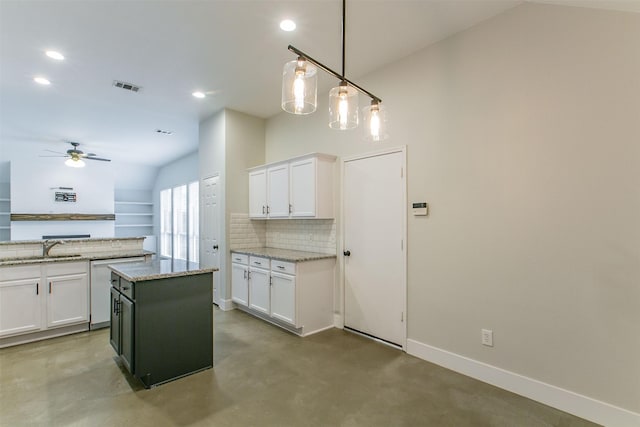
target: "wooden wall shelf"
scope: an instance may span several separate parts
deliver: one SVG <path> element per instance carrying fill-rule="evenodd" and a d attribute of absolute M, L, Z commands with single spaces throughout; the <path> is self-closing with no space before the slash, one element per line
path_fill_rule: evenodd
<path fill-rule="evenodd" d="M 83 214 L 75 213 L 53 214 L 25 214 L 13 213 L 9 216 L 11 221 L 71 221 L 80 220 L 84 221 L 91 220 L 101 221 L 106 220 L 110 220 L 115 221 L 115 214 Z"/>

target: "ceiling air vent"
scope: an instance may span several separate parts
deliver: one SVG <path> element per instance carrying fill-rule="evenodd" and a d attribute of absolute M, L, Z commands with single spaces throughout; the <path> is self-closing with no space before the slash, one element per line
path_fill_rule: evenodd
<path fill-rule="evenodd" d="M 142 87 L 133 84 L 115 80 L 113 82 L 113 86 L 126 90 L 138 93 L 137 92 L 141 91 Z"/>

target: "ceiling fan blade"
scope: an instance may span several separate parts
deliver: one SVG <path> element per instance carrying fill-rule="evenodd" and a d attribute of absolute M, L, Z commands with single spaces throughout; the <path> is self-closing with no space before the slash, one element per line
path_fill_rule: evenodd
<path fill-rule="evenodd" d="M 40 155 L 37 157 L 48 157 L 63 158 L 68 157 L 70 156 L 64 155 Z"/>
<path fill-rule="evenodd" d="M 87 156 L 83 158 L 89 160 L 94 160 L 110 162 L 111 161 L 110 159 L 95 157 L 91 156 Z"/>
<path fill-rule="evenodd" d="M 64 155 L 66 154 L 61 152 L 60 152 L 47 149 L 42 150 L 45 151 L 57 154 Z"/>

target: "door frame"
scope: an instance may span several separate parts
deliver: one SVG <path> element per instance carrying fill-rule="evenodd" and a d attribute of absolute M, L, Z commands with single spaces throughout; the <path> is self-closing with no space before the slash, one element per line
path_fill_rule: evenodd
<path fill-rule="evenodd" d="M 397 147 L 360 154 L 342 158 L 340 164 L 340 213 L 339 236 L 337 240 L 337 254 L 339 271 L 340 271 L 338 283 L 339 287 L 340 303 L 339 302 L 340 315 L 334 319 L 335 326 L 344 330 L 345 314 L 345 269 L 344 256 L 340 253 L 345 250 L 344 246 L 345 226 L 345 214 L 344 210 L 345 202 L 345 164 L 349 162 L 396 153 L 402 153 L 402 158 L 403 178 L 402 199 L 403 203 L 402 210 L 402 236 L 403 242 L 402 283 L 404 322 L 402 345 L 402 350 L 406 352 L 407 348 L 407 334 L 408 324 L 407 301 L 408 294 L 407 285 L 407 248 L 408 250 L 407 234 L 407 146 L 403 145 Z"/>

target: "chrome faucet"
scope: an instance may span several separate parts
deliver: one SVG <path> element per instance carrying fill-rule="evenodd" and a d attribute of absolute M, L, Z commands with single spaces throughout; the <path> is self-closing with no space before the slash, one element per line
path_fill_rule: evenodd
<path fill-rule="evenodd" d="M 46 241 L 43 241 L 43 251 L 42 256 L 45 257 L 49 256 L 49 253 L 51 249 L 55 246 L 59 244 L 64 244 L 67 242 L 60 240 L 52 241 L 48 240 L 44 240 Z"/>

